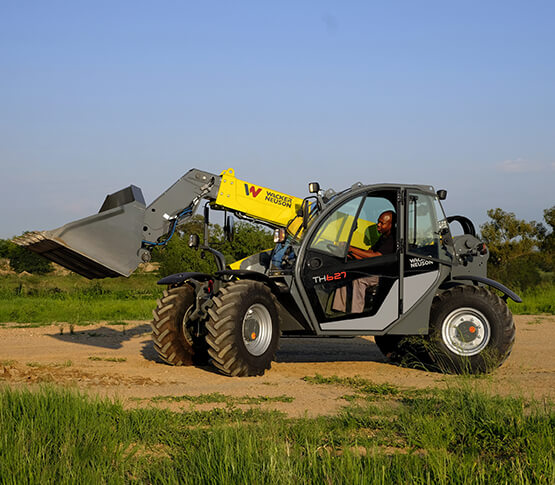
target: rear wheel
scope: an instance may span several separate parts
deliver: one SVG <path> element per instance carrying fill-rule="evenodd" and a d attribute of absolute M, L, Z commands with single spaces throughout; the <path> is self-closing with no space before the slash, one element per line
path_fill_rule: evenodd
<path fill-rule="evenodd" d="M 460 373 L 480 373 L 492 371 L 503 363 L 511 352 L 515 336 L 515 328 L 512 316 L 506 304 L 498 296 L 483 288 L 472 286 L 459 286 L 443 292 L 434 299 L 431 311 L 429 354 L 435 365 L 442 371 Z"/>
<path fill-rule="evenodd" d="M 206 361 L 206 352 L 204 339 L 195 336 L 190 332 L 188 324 L 188 315 L 193 307 L 195 300 L 194 289 L 187 285 L 175 288 L 170 288 L 164 291 L 162 298 L 157 301 L 157 306 L 153 313 L 153 319 L 151 323 L 152 331 L 152 338 L 156 349 L 160 357 L 167 363 L 173 365 L 189 365 Z"/>
<path fill-rule="evenodd" d="M 217 296 L 213 299 L 214 305 L 208 312 L 210 317 L 206 324 L 207 332 L 206 341 L 208 345 L 208 353 L 212 360 L 213 365 L 223 374 L 231 376 L 244 376 L 263 375 L 266 369 L 270 369 L 279 341 L 279 316 L 275 298 L 269 288 L 260 282 L 244 280 L 229 283 L 221 288 Z"/>

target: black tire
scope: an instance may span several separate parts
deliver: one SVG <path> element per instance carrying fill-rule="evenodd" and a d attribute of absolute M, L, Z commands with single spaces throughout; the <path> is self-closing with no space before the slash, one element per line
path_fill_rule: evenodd
<path fill-rule="evenodd" d="M 275 297 L 266 285 L 260 282 L 244 280 L 227 283 L 213 299 L 215 305 L 208 310 L 209 318 L 206 324 L 207 332 L 206 341 L 208 345 L 208 353 L 212 360 L 212 364 L 224 375 L 233 376 L 252 376 L 263 375 L 266 369 L 270 368 L 279 344 L 280 326 L 279 314 Z"/>
<path fill-rule="evenodd" d="M 429 355 L 436 368 L 443 372 L 475 374 L 489 372 L 500 366 L 509 357 L 515 338 L 515 328 L 512 315 L 504 301 L 496 295 L 484 288 L 475 286 L 463 285 L 445 291 L 435 297 L 431 311 L 429 342 Z"/>
<path fill-rule="evenodd" d="M 162 297 L 157 302 L 157 306 L 153 313 L 153 319 L 151 323 L 153 341 L 160 358 L 170 365 L 189 365 L 202 363 L 207 360 L 204 339 L 195 338 L 184 328 L 184 321 L 187 312 L 195 302 L 195 295 L 192 287 L 187 285 L 165 290 Z"/>

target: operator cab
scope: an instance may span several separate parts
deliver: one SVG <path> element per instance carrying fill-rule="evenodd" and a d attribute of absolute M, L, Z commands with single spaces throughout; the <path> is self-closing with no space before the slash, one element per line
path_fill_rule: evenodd
<path fill-rule="evenodd" d="M 441 263 L 452 264 L 452 252 L 449 248 L 449 227 L 438 197 L 431 187 L 382 185 L 378 186 L 361 186 L 344 194 L 333 201 L 318 220 L 316 228 L 311 226 L 304 234 L 296 274 L 303 281 L 299 286 L 310 304 L 321 331 L 332 330 L 360 331 L 365 330 L 372 332 L 384 330 L 396 321 L 418 301 L 438 277 Z"/>

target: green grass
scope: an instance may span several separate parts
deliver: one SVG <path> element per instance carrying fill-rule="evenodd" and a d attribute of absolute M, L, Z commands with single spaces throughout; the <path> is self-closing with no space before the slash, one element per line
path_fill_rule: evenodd
<path fill-rule="evenodd" d="M 164 288 L 157 285 L 158 276 L 154 274 L 139 273 L 128 278 L 119 278 L 90 281 L 78 275 L 72 274 L 66 276 L 52 275 L 39 276 L 35 275 L 20 277 L 13 275 L 0 276 L 0 322 L 11 322 L 40 325 L 61 322 L 80 324 L 102 321 L 112 321 L 122 325 L 124 320 L 150 320 L 152 311 Z M 523 304 L 517 304 L 509 300 L 509 307 L 514 314 L 555 314 L 555 285 L 546 285 L 522 294 Z"/>
<path fill-rule="evenodd" d="M 555 315 L 555 285 L 545 285 L 531 290 L 520 295 L 524 303 L 517 304 L 509 300 L 509 307 L 513 314 L 524 314 L 528 315 L 545 314 Z"/>
<path fill-rule="evenodd" d="M 25 364 L 29 367 L 37 368 L 54 367 L 71 367 L 74 363 L 70 360 L 68 360 L 61 363 L 42 363 L 31 361 L 33 362 L 28 362 Z M 10 362 L 15 363 L 15 360 Z"/>
<path fill-rule="evenodd" d="M 101 321 L 113 321 L 121 324 L 123 320 L 149 320 L 156 303 L 156 299 L 160 297 L 163 288 L 156 284 L 158 277 L 151 274 L 140 273 L 129 278 L 119 278 L 91 281 L 77 275 L 59 276 L 54 275 L 18 277 L 14 275 L 0 276 L 0 322 L 9 322 L 39 324 L 47 324 L 59 322 L 65 322 L 78 324 Z"/>
<path fill-rule="evenodd" d="M 0 483 L 237 483 L 243 484 L 338 483 L 368 484 L 395 483 L 511 483 L 552 483 L 555 479 L 555 416 L 551 403 L 527 402 L 522 399 L 491 397 L 464 385 L 446 390 L 434 390 L 433 395 L 415 395 L 399 389 L 381 403 L 350 404 L 341 414 L 331 417 L 289 419 L 280 413 L 232 408 L 177 413 L 153 408 L 126 410 L 117 401 L 88 397 L 74 391 L 45 387 L 37 391 L 0 389 Z M 367 382 L 341 383 L 358 392 Z M 394 399 L 395 405 L 387 406 L 387 399 Z"/>
<path fill-rule="evenodd" d="M 62 299 L 75 296 L 95 298 L 105 295 L 123 299 L 130 298 L 135 299 L 139 297 L 152 298 L 160 294 L 163 288 L 156 284 L 159 278 L 155 273 L 136 273 L 128 278 L 121 277 L 98 280 L 90 280 L 73 273 L 64 276 L 55 274 L 18 276 L 10 274 L 0 276 L 0 298 L 9 298 L 13 296 L 39 296 Z"/>
<path fill-rule="evenodd" d="M 123 324 L 125 320 L 150 320 L 152 311 L 164 288 L 155 284 L 158 279 L 156 274 L 138 273 L 128 278 L 119 278 L 90 281 L 78 275 L 72 274 L 66 276 L 52 275 L 39 276 L 35 275 L 20 277 L 13 275 L 0 276 L 0 323 L 9 322 L 42 325 L 60 322 L 78 324 L 107 321 Z M 509 307 L 514 314 L 555 314 L 555 285 L 545 285 L 522 295 L 523 304 L 516 304 L 509 300 Z"/>
<path fill-rule="evenodd" d="M 401 393 L 399 389 L 387 383 L 377 384 L 358 376 L 352 377 L 337 377 L 339 376 L 324 377 L 317 373 L 315 376 L 309 376 L 302 378 L 308 383 L 320 385 L 338 385 L 347 387 L 356 391 L 355 394 L 349 394 L 342 397 L 348 401 L 353 401 L 359 398 L 365 399 L 369 401 L 378 399 L 384 396 L 395 396 Z"/>
<path fill-rule="evenodd" d="M 107 357 L 94 356 L 90 356 L 88 359 L 92 361 L 99 361 L 112 362 L 119 363 L 126 362 L 127 358 Z"/>
<path fill-rule="evenodd" d="M 154 403 L 161 402 L 189 402 L 195 404 L 218 403 L 222 403 L 230 407 L 240 404 L 252 405 L 270 402 L 279 402 L 288 403 L 293 402 L 294 398 L 286 395 L 274 396 L 230 396 L 216 392 L 214 393 L 197 395 L 165 396 L 156 396 L 152 398 L 136 399 L 143 401 L 149 401 Z"/>
<path fill-rule="evenodd" d="M 102 321 L 120 320 L 149 320 L 152 316 L 152 311 L 156 304 L 154 300 L 126 300 L 110 299 L 88 300 L 75 299 L 55 300 L 38 297 L 22 297 L 9 300 L 0 300 L 0 320 L 6 322 L 47 324 L 61 322 L 80 324 Z"/>

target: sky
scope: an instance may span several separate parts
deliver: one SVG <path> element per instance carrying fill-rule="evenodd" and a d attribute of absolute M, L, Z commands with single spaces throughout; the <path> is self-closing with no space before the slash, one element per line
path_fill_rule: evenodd
<path fill-rule="evenodd" d="M 318 181 L 323 188 L 345 189 L 355 183 L 418 183 L 449 191 L 444 206 L 448 215 L 463 214 L 480 225 L 488 219 L 486 210 L 499 207 L 525 220 L 542 220 L 543 210 L 555 204 L 555 1 L 282 1 L 60 1 L 0 0 L 0 238 L 9 238 L 25 231 L 51 229 L 97 212 L 106 195 L 134 183 L 141 188 L 148 204 L 192 167 L 216 173 L 233 167 L 238 178 L 299 197 L 307 196 L 307 182 Z"/>

